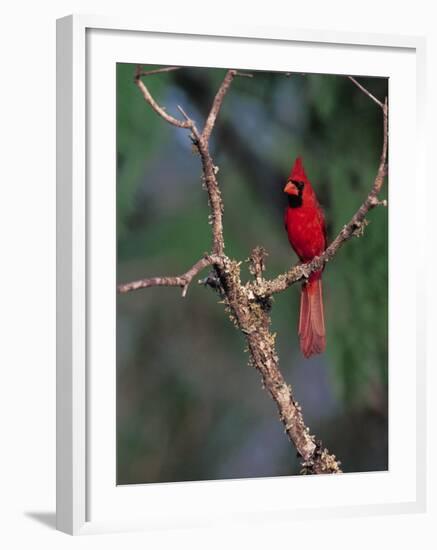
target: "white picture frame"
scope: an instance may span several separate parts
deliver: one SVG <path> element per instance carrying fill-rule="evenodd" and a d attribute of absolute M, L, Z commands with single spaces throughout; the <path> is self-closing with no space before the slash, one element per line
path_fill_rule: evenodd
<path fill-rule="evenodd" d="M 416 166 L 414 186 L 425 193 L 423 167 L 423 96 L 425 72 L 425 39 L 418 37 L 339 33 L 290 29 L 253 28 L 175 27 L 165 23 L 160 26 L 120 19 L 76 15 L 57 20 L 57 423 L 57 529 L 72 534 L 177 526 L 209 525 L 222 521 L 253 521 L 258 518 L 277 519 L 424 511 L 426 494 L 424 312 L 419 306 L 419 295 L 423 291 L 416 273 L 390 279 L 390 295 L 402 296 L 390 313 L 390 342 L 396 342 L 389 360 L 398 366 L 390 376 L 390 470 L 386 473 L 358 474 L 198 483 L 198 482 L 127 487 L 110 486 L 115 469 L 115 365 L 113 348 L 100 344 L 114 334 L 115 288 L 114 203 L 115 165 L 115 113 L 112 121 L 106 117 L 114 105 L 114 61 L 162 64 L 202 64 L 208 46 L 210 66 L 228 66 L 231 52 L 238 67 L 285 70 L 285 58 L 271 54 L 277 48 L 293 48 L 303 55 L 289 62 L 287 69 L 315 72 L 323 52 L 325 72 L 390 76 L 398 94 L 390 94 L 390 177 L 402 189 L 406 182 L 402 158 L 409 143 L 409 165 Z M 402 210 L 406 198 L 390 190 L 391 235 L 398 234 L 397 241 L 390 239 L 390 269 L 394 274 L 401 258 L 400 242 L 414 244 L 423 276 L 423 251 L 417 238 L 425 223 L 416 211 L 408 236 L 396 216 L 396 208 Z M 408 430 L 410 445 L 409 456 L 399 462 L 401 429 Z M 296 496 L 293 500 L 279 498 L 283 485 Z M 146 59 L 142 43 L 147 40 L 156 47 Z M 416 282 L 416 292 L 405 295 L 403 285 Z M 206 45 L 188 57 L 193 41 Z M 401 413 L 405 397 L 410 397 L 408 414 Z M 101 74 L 106 74 L 104 98 L 101 86 Z M 105 197 L 97 210 L 95 201 L 105 193 Z M 354 71 L 345 71 L 352 61 L 356 63 Z M 105 180 L 105 188 L 93 183 Z M 221 48 L 212 48 L 219 40 Z M 411 161 L 411 149 L 417 160 Z"/>

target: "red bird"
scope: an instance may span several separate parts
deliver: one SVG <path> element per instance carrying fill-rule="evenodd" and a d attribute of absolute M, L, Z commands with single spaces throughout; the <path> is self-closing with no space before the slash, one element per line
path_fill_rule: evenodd
<path fill-rule="evenodd" d="M 326 227 L 323 213 L 311 184 L 307 177 L 300 156 L 295 162 L 283 191 L 288 195 L 288 206 L 285 213 L 285 226 L 290 244 L 302 262 L 307 262 L 319 255 L 326 249 L 327 244 Z M 325 349 L 326 343 L 322 289 L 322 270 L 311 273 L 307 282 L 302 285 L 298 331 L 302 353 L 307 358 L 314 354 L 322 353 Z"/>

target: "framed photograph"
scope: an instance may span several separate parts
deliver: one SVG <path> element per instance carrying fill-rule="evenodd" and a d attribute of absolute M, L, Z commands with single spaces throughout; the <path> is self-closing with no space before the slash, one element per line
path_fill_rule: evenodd
<path fill-rule="evenodd" d="M 425 507 L 425 392 L 424 317 L 418 273 L 405 269 L 406 250 L 413 250 L 422 269 L 424 220 L 419 216 L 415 198 L 426 194 L 421 142 L 422 138 L 425 39 L 401 36 L 335 34 L 290 29 L 176 28 L 96 17 L 72 16 L 58 20 L 57 47 L 57 270 L 57 528 L 71 534 L 282 519 L 423 511 Z M 410 212 L 408 227 L 401 213 Z"/>

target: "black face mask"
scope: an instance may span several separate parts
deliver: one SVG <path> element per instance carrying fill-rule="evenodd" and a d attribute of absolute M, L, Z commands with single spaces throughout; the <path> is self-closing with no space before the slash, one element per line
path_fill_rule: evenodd
<path fill-rule="evenodd" d="M 303 193 L 304 183 L 305 182 L 292 180 L 292 183 L 295 185 L 298 190 L 298 195 L 288 195 L 288 203 L 291 208 L 294 208 L 301 207 L 303 202 Z"/>

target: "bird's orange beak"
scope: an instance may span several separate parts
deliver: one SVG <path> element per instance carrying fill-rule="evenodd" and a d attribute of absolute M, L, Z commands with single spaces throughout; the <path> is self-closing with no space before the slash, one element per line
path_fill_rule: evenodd
<path fill-rule="evenodd" d="M 293 182 L 292 181 L 288 181 L 285 186 L 283 190 L 286 193 L 290 195 L 299 195 L 299 192 L 297 188 Z"/>

